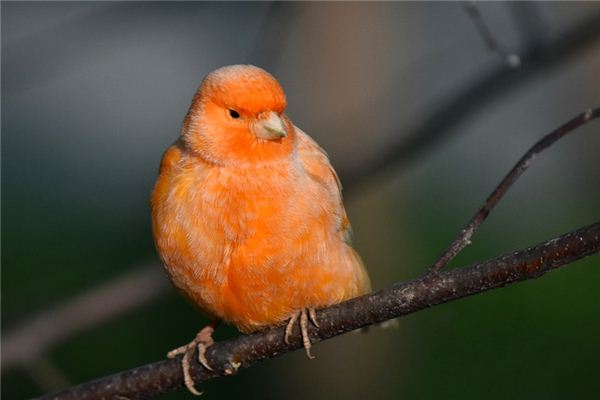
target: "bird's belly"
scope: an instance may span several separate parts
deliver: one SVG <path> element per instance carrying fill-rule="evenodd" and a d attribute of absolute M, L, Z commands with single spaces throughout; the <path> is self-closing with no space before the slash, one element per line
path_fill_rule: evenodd
<path fill-rule="evenodd" d="M 353 278 L 351 269 L 347 267 L 348 262 L 341 257 L 340 249 L 336 248 L 334 242 L 319 242 L 323 252 L 317 255 L 305 250 L 295 242 L 282 240 L 278 243 L 263 247 L 254 245 L 240 246 L 231 259 L 228 270 L 227 280 L 222 292 L 223 312 L 227 319 L 246 332 L 282 322 L 295 312 L 303 308 L 323 306 L 339 302 L 356 294 L 351 292 Z M 304 238 L 304 244 L 318 239 Z M 314 246 L 305 247 L 317 249 L 316 242 Z M 323 256 L 328 250 L 331 256 Z"/>
<path fill-rule="evenodd" d="M 205 313 L 233 324 L 243 331 L 250 331 L 282 322 L 300 308 L 329 305 L 357 295 L 353 252 L 341 239 L 335 230 L 331 214 L 321 205 L 309 204 L 304 197 L 280 189 L 274 190 L 263 185 L 255 191 L 246 189 L 240 194 L 230 187 L 226 193 L 213 187 L 208 193 L 222 193 L 217 202 L 214 198 L 196 194 L 187 201 L 178 201 L 170 215 L 163 215 L 163 233 L 157 243 L 167 270 L 175 284 Z"/>

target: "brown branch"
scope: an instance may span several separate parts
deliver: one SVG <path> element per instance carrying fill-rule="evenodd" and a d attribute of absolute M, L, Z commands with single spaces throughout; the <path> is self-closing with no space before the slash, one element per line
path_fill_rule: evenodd
<path fill-rule="evenodd" d="M 507 285 L 511 283 L 536 278 L 554 269 L 600 251 L 600 221 L 589 226 L 542 243 L 530 248 L 501 256 L 485 262 L 462 268 L 430 275 L 408 282 L 396 284 L 389 288 L 321 310 L 317 314 L 320 328 L 310 327 L 309 334 L 313 343 L 328 339 L 356 329 L 405 315 L 440 304 Z M 113 398 L 119 396 L 130 399 L 147 398 L 182 388 L 183 384 L 180 360 L 164 360 L 95 380 L 39 398 L 60 400 L 85 398 L 89 400 Z M 207 350 L 207 358 L 217 373 L 203 369 L 195 360 L 192 369 L 192 374 L 197 384 L 215 378 L 232 374 L 235 370 L 234 365 L 239 363 L 241 368 L 247 368 L 259 362 L 303 347 L 297 328 L 289 346 L 283 342 L 284 327 L 275 327 L 267 330 L 216 343 Z"/>
<path fill-rule="evenodd" d="M 318 313 L 319 329 L 310 332 L 312 342 L 318 342 L 363 327 L 401 316 L 432 306 L 506 285 L 510 283 L 537 277 L 553 269 L 594 253 L 600 251 L 600 222 L 522 251 L 502 256 L 493 260 L 449 272 L 439 273 L 440 269 L 469 243 L 471 236 L 510 187 L 527 168 L 533 157 L 573 130 L 600 115 L 600 107 L 582 113 L 542 138 L 517 163 L 488 198 L 485 203 L 428 274 L 418 280 L 397 284 L 387 289 L 322 310 Z M 127 398 L 146 398 L 179 388 L 183 385 L 179 360 L 168 360 L 137 368 L 77 386 L 42 398 L 67 399 L 84 397 L 90 399 L 120 396 Z M 288 346 L 283 340 L 283 327 L 277 327 L 216 344 L 207 350 L 207 358 L 217 372 L 205 370 L 197 364 L 193 365 L 192 372 L 197 383 L 218 377 L 233 374 L 239 366 L 246 368 L 260 361 L 302 347 L 299 332 Z"/>
<path fill-rule="evenodd" d="M 485 220 L 493 208 L 506 193 L 512 185 L 527 169 L 535 156 L 550 146 L 559 139 L 571 132 L 580 126 L 600 116 L 600 107 L 594 109 L 590 109 L 573 118 L 558 128 L 546 135 L 529 149 L 508 173 L 486 200 L 484 204 L 472 218 L 456 239 L 452 242 L 442 255 L 434 264 L 427 273 L 434 273 L 439 271 L 445 266 L 463 249 L 471 243 L 470 240 L 474 233 Z"/>

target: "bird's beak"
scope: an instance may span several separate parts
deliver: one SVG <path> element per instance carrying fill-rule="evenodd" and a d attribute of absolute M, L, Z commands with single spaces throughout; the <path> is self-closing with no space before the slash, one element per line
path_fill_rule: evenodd
<path fill-rule="evenodd" d="M 269 140 L 274 140 L 282 138 L 287 136 L 287 131 L 284 122 L 280 116 L 273 111 L 263 113 L 260 117 L 254 128 L 255 135 L 259 138 Z"/>

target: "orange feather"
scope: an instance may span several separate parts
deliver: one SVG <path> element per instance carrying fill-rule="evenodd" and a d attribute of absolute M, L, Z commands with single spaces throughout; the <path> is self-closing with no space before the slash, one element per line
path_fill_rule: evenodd
<path fill-rule="evenodd" d="M 181 136 L 164 154 L 151 202 L 154 239 L 160 256 L 173 283 L 207 315 L 232 324 L 246 332 L 282 323 L 300 309 L 331 305 L 370 291 L 369 278 L 359 257 L 349 244 L 350 228 L 342 202 L 340 183 L 324 151 L 306 134 L 294 125 L 284 113 L 287 104 L 282 88 L 272 76 L 260 68 L 246 65 L 224 67 L 209 74 L 199 88 L 184 122 Z"/>

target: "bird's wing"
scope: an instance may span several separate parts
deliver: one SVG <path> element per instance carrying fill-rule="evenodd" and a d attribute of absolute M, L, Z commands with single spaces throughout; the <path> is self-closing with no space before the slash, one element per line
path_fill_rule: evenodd
<path fill-rule="evenodd" d="M 336 213 L 338 217 L 338 229 L 346 242 L 351 245 L 352 239 L 352 229 L 343 205 L 342 198 L 342 186 L 337 174 L 331 165 L 327 154 L 311 137 L 299 128 L 295 127 L 298 139 L 298 148 L 299 158 L 304 168 L 313 180 L 322 185 L 326 188 L 330 195 L 336 208 Z"/>

